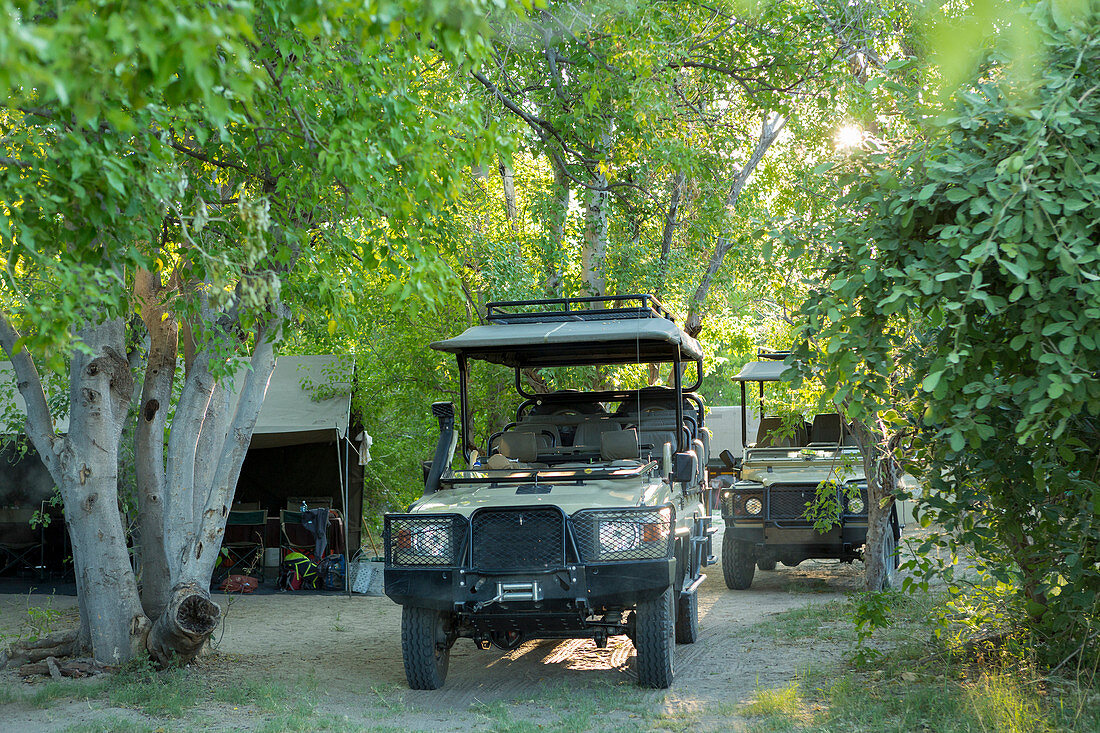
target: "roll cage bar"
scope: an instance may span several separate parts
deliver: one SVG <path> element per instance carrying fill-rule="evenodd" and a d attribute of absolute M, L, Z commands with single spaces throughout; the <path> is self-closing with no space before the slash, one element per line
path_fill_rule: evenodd
<path fill-rule="evenodd" d="M 655 319 L 674 325 L 676 320 L 654 296 L 646 294 L 626 295 L 489 302 L 486 307 L 486 321 L 488 327 L 546 323 L 592 323 L 595 336 L 589 340 L 580 339 L 575 343 L 544 343 L 538 354 L 553 354 L 554 365 L 592 365 L 638 363 L 672 363 L 673 384 L 671 388 L 677 424 L 684 425 L 684 398 L 692 399 L 698 412 L 697 428 L 702 425 L 703 410 L 702 401 L 690 393 L 699 388 L 703 375 L 701 350 L 696 342 L 678 328 L 662 327 L 680 334 L 673 339 L 664 333 L 660 355 L 645 360 L 639 343 L 636 359 L 624 360 L 621 349 L 614 358 L 600 358 L 600 351 L 608 342 L 599 340 L 600 323 Z M 517 420 L 521 417 L 520 410 L 535 400 L 573 402 L 581 398 L 585 401 L 622 401 L 641 397 L 641 390 L 627 390 L 536 394 L 523 390 L 522 371 L 529 364 L 517 363 L 513 365 L 517 393 L 526 400 L 517 410 Z M 475 446 L 470 435 L 468 387 L 469 357 L 477 358 L 478 348 L 446 347 L 447 341 L 432 346 L 444 350 L 454 350 L 459 371 L 460 391 L 460 443 L 468 465 Z M 683 382 L 684 368 L 688 362 L 696 364 L 696 377 L 686 388 Z M 683 430 L 676 430 L 678 451 L 686 450 L 691 445 L 691 436 L 684 437 Z M 534 354 L 539 344 L 528 345 L 528 352 Z M 683 345 L 691 344 L 686 354 Z M 467 330 L 486 329 L 482 326 Z"/>

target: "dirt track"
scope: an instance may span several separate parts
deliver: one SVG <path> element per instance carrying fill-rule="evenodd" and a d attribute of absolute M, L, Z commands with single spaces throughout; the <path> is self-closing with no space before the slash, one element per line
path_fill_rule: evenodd
<path fill-rule="evenodd" d="M 243 677 L 284 681 L 315 680 L 318 711 L 355 725 L 395 725 L 394 712 L 400 711 L 400 728 L 415 730 L 471 730 L 486 727 L 485 708 L 507 706 L 515 719 L 537 721 L 560 705 L 580 704 L 587 697 L 611 693 L 672 716 L 691 715 L 694 729 L 723 729 L 729 726 L 729 710 L 759 690 L 783 686 L 800 670 L 826 661 L 843 649 L 838 643 L 820 639 L 811 644 L 783 644 L 761 637 L 761 625 L 774 613 L 841 598 L 858 586 L 863 566 L 807 562 L 798 567 L 758 573 L 751 590 L 736 592 L 725 588 L 720 565 L 708 567 L 699 602 L 701 638 L 694 644 L 676 647 L 676 680 L 670 691 L 639 691 L 634 682 L 633 649 L 626 637 L 616 637 L 602 650 L 587 640 L 530 642 L 511 652 L 477 650 L 469 640 L 460 640 L 453 649 L 446 688 L 433 692 L 413 692 L 406 688 L 400 650 L 400 608 L 386 597 L 294 595 L 238 596 L 223 604 L 225 624 L 217 636 L 217 654 L 196 663 L 207 675 L 230 682 Z M 253 727 L 243 712 L 225 711 L 203 726 L 208 729 L 237 729 Z M 58 710 L 53 722 L 73 724 L 73 713 Z M 628 724 L 629 712 L 619 711 L 624 721 L 606 721 L 610 726 Z M 55 729 L 46 721 L 35 721 L 34 730 Z M 77 718 L 93 720 L 86 706 Z M 30 727 L 33 719 L 20 716 Z"/>

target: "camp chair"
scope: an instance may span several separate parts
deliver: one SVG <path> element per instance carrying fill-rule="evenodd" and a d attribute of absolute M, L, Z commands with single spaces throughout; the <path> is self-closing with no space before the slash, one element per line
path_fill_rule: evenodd
<path fill-rule="evenodd" d="M 231 507 L 231 511 L 252 511 L 260 509 L 260 501 L 253 501 L 251 502 L 234 502 Z"/>
<path fill-rule="evenodd" d="M 34 513 L 33 508 L 0 509 L 0 575 L 10 570 L 35 572 L 41 564 L 42 543 L 41 538 L 41 530 L 31 526 L 30 521 Z"/>
<path fill-rule="evenodd" d="M 298 552 L 313 558 L 315 554 L 315 537 L 302 525 L 302 512 L 288 509 L 280 511 L 280 556 L 284 557 L 291 552 Z M 299 499 L 298 506 L 302 503 Z"/>
<path fill-rule="evenodd" d="M 267 517 L 267 509 L 255 510 L 231 510 L 228 515 L 222 544 L 225 560 L 224 564 L 225 568 L 236 567 L 242 570 L 249 569 L 251 574 L 258 569 L 257 577 L 263 582 L 264 536 L 266 531 Z"/>

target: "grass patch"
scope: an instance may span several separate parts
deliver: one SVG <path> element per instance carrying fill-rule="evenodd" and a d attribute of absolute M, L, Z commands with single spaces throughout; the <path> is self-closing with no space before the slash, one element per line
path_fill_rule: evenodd
<path fill-rule="evenodd" d="M 192 672 L 186 669 L 175 667 L 159 671 L 147 660 L 129 664 L 113 678 L 108 689 L 108 699 L 113 706 L 137 709 L 152 717 L 166 717 L 177 718 L 200 701 L 201 689 Z"/>
<path fill-rule="evenodd" d="M 798 683 L 793 681 L 784 687 L 757 691 L 754 699 L 742 706 L 739 712 L 745 716 L 756 717 L 765 717 L 784 716 L 793 717 L 799 714 L 803 706 L 800 688 Z"/>
<path fill-rule="evenodd" d="M 107 717 L 96 721 L 79 724 L 62 729 L 62 733 L 153 733 L 164 730 L 164 727 L 118 717 Z"/>
<path fill-rule="evenodd" d="M 753 628 L 757 636 L 772 640 L 795 640 L 811 638 L 848 642 L 854 641 L 856 636 L 854 627 L 849 616 L 848 604 L 844 601 L 835 600 L 821 604 L 812 604 L 778 613 Z"/>

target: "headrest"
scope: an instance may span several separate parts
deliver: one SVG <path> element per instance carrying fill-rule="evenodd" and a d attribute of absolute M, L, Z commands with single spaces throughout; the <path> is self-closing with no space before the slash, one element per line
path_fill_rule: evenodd
<path fill-rule="evenodd" d="M 511 459 L 523 462 L 534 462 L 537 458 L 537 441 L 535 433 L 509 431 L 504 433 L 501 437 L 499 446 L 501 454 Z"/>
<path fill-rule="evenodd" d="M 601 434 L 601 458 L 604 460 L 637 459 L 639 454 L 639 444 L 637 431 L 632 428 L 626 430 L 605 432 Z"/>

